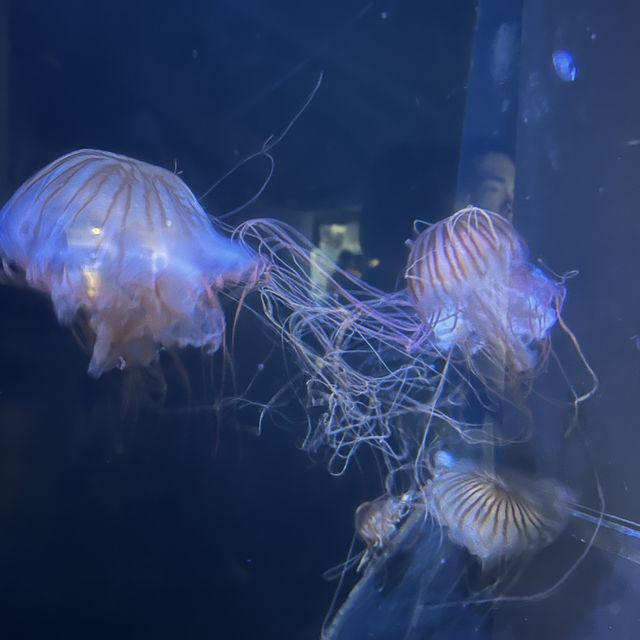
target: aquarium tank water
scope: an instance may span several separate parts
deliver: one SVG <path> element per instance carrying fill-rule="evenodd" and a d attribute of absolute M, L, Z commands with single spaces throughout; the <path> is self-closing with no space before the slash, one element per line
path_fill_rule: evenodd
<path fill-rule="evenodd" d="M 10 639 L 441 640 L 595 640 L 640 638 L 640 421 L 640 304 L 635 277 L 640 271 L 640 91 L 635 80 L 640 9 L 632 3 L 565 0 L 111 0 L 0 0 L 0 637 Z"/>

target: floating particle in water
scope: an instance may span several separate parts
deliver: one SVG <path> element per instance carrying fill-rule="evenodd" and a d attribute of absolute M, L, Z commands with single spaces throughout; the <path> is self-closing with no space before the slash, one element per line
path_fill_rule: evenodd
<path fill-rule="evenodd" d="M 572 82 L 576 80 L 578 75 L 578 68 L 575 62 L 575 58 L 571 52 L 566 50 L 558 50 L 552 53 L 552 57 L 553 65 L 557 75 L 563 82 Z"/>

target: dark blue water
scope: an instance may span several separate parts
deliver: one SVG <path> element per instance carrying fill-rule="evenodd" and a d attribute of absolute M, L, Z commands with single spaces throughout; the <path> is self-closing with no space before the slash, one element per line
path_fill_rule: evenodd
<path fill-rule="evenodd" d="M 640 356 L 632 337 L 640 332 L 637 286 L 640 95 L 634 85 L 637 12 L 620 1 L 598 7 L 576 2 L 480 3 L 491 18 L 479 24 L 476 2 L 415 0 L 306 2 L 283 0 L 82 1 L 8 0 L 0 3 L 0 192 L 5 200 L 30 174 L 64 153 L 84 146 L 109 150 L 177 170 L 197 195 L 202 193 L 240 159 L 260 149 L 267 137 L 283 131 L 324 71 L 319 92 L 274 153 L 276 171 L 262 197 L 227 222 L 268 215 L 284 219 L 318 242 L 325 225 L 357 221 L 363 253 L 382 262 L 366 279 L 387 291 L 397 287 L 414 219 L 436 220 L 453 212 L 462 188 L 480 189 L 474 162 L 488 153 L 502 153 L 517 167 L 516 191 L 507 204 L 535 253 L 560 272 L 579 267 L 582 276 L 571 283 L 566 313 L 601 377 L 601 391 L 584 415 L 587 447 L 567 451 L 560 414 L 553 406 L 525 453 L 584 485 L 583 501 L 595 503 L 589 454 L 595 458 L 610 512 L 639 520 L 637 398 Z M 233 358 L 240 383 L 230 387 L 222 354 L 209 361 L 193 350 L 161 361 L 168 390 L 124 379 L 115 371 L 96 381 L 85 376 L 88 359 L 69 330 L 59 327 L 47 298 L 24 289 L 1 287 L 0 296 L 0 634 L 4 638 L 200 638 L 305 640 L 318 637 L 336 587 L 321 574 L 345 558 L 353 535 L 353 509 L 381 492 L 379 468 L 366 454 L 340 478 L 329 476 L 322 452 L 314 459 L 299 449 L 305 426 L 294 413 L 287 429 L 267 423 L 258 438 L 255 411 L 210 411 L 222 388 L 239 392 L 272 347 L 251 314 L 241 316 Z M 640 625 L 634 606 L 639 574 L 633 566 L 597 549 L 553 598 L 493 608 L 456 609 L 455 624 L 442 612 L 422 627 L 433 638 L 634 638 Z M 415 610 L 407 590 L 400 589 L 401 607 L 386 609 L 373 588 L 354 611 L 348 639 L 405 637 L 392 616 Z M 224 181 L 202 203 L 218 216 L 247 202 L 263 184 L 269 165 L 258 157 Z M 287 382 L 291 372 L 276 358 L 251 392 L 262 399 Z M 545 568 L 576 555 L 576 541 L 567 539 L 543 555 Z M 359 636 L 359 615 L 372 622 L 376 610 L 390 626 L 372 624 Z M 544 569 L 522 588 L 547 584 Z M 452 551 L 453 563 L 471 564 Z"/>

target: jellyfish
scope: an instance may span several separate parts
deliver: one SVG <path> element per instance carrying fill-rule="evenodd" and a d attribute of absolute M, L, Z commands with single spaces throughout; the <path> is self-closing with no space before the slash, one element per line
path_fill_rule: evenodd
<path fill-rule="evenodd" d="M 545 359 L 549 332 L 555 324 L 563 304 L 566 292 L 564 286 L 548 277 L 542 270 L 530 264 L 526 245 L 509 221 L 498 215 L 472 206 L 424 229 L 412 245 L 405 276 L 410 297 L 422 322 L 414 349 L 425 341 L 447 355 L 457 347 L 473 367 L 475 354 L 482 352 L 493 362 L 514 375 L 530 373 Z"/>
<path fill-rule="evenodd" d="M 597 475 L 593 475 L 601 507 L 595 510 L 578 502 L 574 493 L 557 480 L 536 476 L 508 468 L 500 471 L 479 462 L 455 456 L 443 449 L 433 452 L 429 463 L 431 476 L 420 492 L 427 514 L 446 532 L 453 543 L 464 548 L 481 563 L 483 570 L 491 569 L 500 561 L 509 560 L 535 552 L 553 543 L 570 524 L 572 536 L 586 544 L 586 550 L 577 558 L 576 567 L 593 545 L 640 565 L 640 523 L 626 520 L 604 510 L 605 502 Z M 417 497 L 409 495 L 404 502 L 415 505 Z"/>
<path fill-rule="evenodd" d="M 427 484 L 425 490 L 429 513 L 439 524 L 447 529 L 449 537 L 453 542 L 462 546 L 481 561 L 484 567 L 490 567 L 500 560 L 516 556 L 539 549 L 553 542 L 566 526 L 569 515 L 569 506 L 573 499 L 569 491 L 555 481 L 525 476 L 514 472 L 502 475 L 468 461 L 458 461 L 444 451 L 435 454 L 435 467 L 432 478 Z"/>
<path fill-rule="evenodd" d="M 357 535 L 367 548 L 360 559 L 358 566 L 359 571 L 373 557 L 385 548 L 396 533 L 399 525 L 409 512 L 411 503 L 414 498 L 409 492 L 398 497 L 386 495 L 359 505 L 355 513 L 355 530 Z"/>
<path fill-rule="evenodd" d="M 111 152 L 83 149 L 67 154 L 46 166 L 23 184 L 0 211 L 0 257 L 5 277 L 50 295 L 58 320 L 67 327 L 80 319 L 94 338 L 88 372 L 94 378 L 113 368 L 146 367 L 157 359 L 160 348 L 194 346 L 214 353 L 222 343 L 226 323 L 218 294 L 227 287 L 252 287 L 260 277 L 263 266 L 257 256 L 219 232 L 186 184 L 174 172 Z"/>

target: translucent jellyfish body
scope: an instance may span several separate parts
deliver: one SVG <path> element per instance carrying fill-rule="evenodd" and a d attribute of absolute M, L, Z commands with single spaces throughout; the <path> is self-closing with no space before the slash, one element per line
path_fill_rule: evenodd
<path fill-rule="evenodd" d="M 379 549 L 384 547 L 396 530 L 397 525 L 408 511 L 409 495 L 397 499 L 393 497 L 382 497 L 372 501 L 362 503 L 357 509 L 355 515 L 355 528 L 356 532 L 363 542 L 371 549 Z"/>
<path fill-rule="evenodd" d="M 185 183 L 178 176 L 162 168 L 108 152 L 81 149 L 58 159 L 24 182 L 0 212 L 0 256 L 6 274 L 21 275 L 28 286 L 50 294 L 59 322 L 69 326 L 80 314 L 95 337 L 89 371 L 95 377 L 116 366 L 147 366 L 157 357 L 159 347 L 197 346 L 211 353 L 221 345 L 225 324 L 217 293 L 226 286 L 253 284 L 260 275 L 261 263 L 252 252 L 220 234 Z"/>
<path fill-rule="evenodd" d="M 485 566 L 494 564 L 497 560 L 515 556 L 544 547 L 554 541 L 567 524 L 572 499 L 570 493 L 559 484 L 551 480 L 526 477 L 519 474 L 500 476 L 473 463 L 455 460 L 448 454 L 440 451 L 435 457 L 434 477 L 427 483 L 426 490 L 429 512 L 442 526 L 446 527 L 452 541 L 467 548 L 470 553 L 480 559 Z"/>
<path fill-rule="evenodd" d="M 445 354 L 457 346 L 468 359 L 481 350 L 492 360 L 514 373 L 528 372 L 535 368 L 544 349 L 549 331 L 556 321 L 564 300 L 565 288 L 529 263 L 526 244 L 507 219 L 471 206 L 423 230 L 412 245 L 406 275 L 409 294 L 424 324 L 417 341 L 425 340 Z"/>

